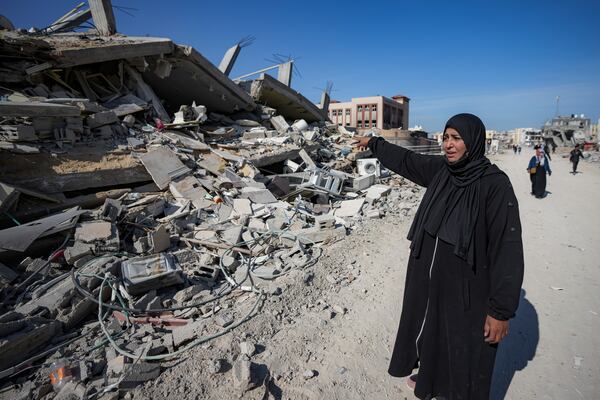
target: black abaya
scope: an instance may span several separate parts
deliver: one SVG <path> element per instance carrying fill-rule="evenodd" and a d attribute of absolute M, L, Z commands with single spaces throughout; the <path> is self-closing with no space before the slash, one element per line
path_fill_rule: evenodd
<path fill-rule="evenodd" d="M 541 166 L 536 169 L 536 173 L 532 174 L 532 191 L 535 196 L 540 198 L 544 197 L 546 189 L 546 172 L 543 166 Z"/>
<path fill-rule="evenodd" d="M 470 265 L 466 260 L 457 256 L 452 245 L 443 240 L 443 229 L 435 236 L 425 233 L 418 258 L 411 254 L 408 265 L 401 318 L 388 372 L 394 376 L 408 376 L 417 364 L 419 369 L 414 395 L 423 400 L 431 396 L 444 396 L 451 400 L 455 399 L 474 400 L 488 398 L 497 345 L 486 344 L 483 333 L 486 314 L 503 321 L 513 317 L 518 303 L 523 274 L 523 255 L 518 205 L 508 177 L 503 174 L 494 174 L 481 177 L 478 215 L 473 234 L 474 264 Z M 445 168 L 444 157 L 420 155 L 389 143 L 382 139 L 374 139 L 369 142 L 369 147 L 384 166 L 426 188 L 440 168 Z"/>

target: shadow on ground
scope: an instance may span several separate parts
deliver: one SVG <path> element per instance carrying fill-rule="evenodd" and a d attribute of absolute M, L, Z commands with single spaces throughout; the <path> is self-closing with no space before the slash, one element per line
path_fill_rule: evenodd
<path fill-rule="evenodd" d="M 509 387 L 517 371 L 522 371 L 535 356 L 537 347 L 539 340 L 539 322 L 537 313 L 534 307 L 526 297 L 526 291 L 522 289 L 519 307 L 515 317 L 510 323 L 510 328 L 509 335 L 503 340 L 499 346 L 495 364 L 490 397 L 491 400 L 500 400 L 505 398 Z"/>

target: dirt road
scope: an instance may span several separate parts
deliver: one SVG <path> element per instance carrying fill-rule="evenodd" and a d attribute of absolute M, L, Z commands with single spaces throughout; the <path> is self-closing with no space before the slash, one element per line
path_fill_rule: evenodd
<path fill-rule="evenodd" d="M 158 380 L 137 391 L 134 398 L 167 398 L 176 394 L 177 398 L 312 399 L 415 399 L 403 380 L 390 377 L 386 371 L 400 313 L 409 242 L 405 239 L 412 217 L 389 211 L 385 218 L 358 223 L 351 235 L 344 240 L 328 247 L 320 262 L 308 271 L 297 271 L 272 283 L 283 289 L 281 296 L 271 296 L 263 312 L 240 331 L 219 339 L 163 373 Z M 551 163 L 553 173 L 548 182 L 548 196 L 541 201 L 530 195 L 530 182 L 525 170 L 530 154 L 506 154 L 491 157 L 510 176 L 519 201 L 523 228 L 526 270 L 521 302 L 509 335 L 500 346 L 496 367 L 492 399 L 600 399 L 600 220 L 597 209 L 600 202 L 600 166 L 580 162 L 581 175 L 571 176 L 568 160 L 556 156 Z M 231 371 L 210 375 L 206 370 L 212 359 L 218 356 L 232 362 L 237 356 L 237 343 L 248 339 L 257 343 L 257 353 L 251 359 L 269 373 L 272 378 L 269 389 L 259 388 L 242 394 L 235 387 Z"/>

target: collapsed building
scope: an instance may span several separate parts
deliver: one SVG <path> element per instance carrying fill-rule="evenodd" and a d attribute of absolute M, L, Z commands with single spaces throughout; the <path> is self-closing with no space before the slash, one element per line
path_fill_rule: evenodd
<path fill-rule="evenodd" d="M 569 146 L 577 144 L 582 144 L 587 141 L 591 141 L 591 127 L 589 118 L 585 118 L 584 114 L 578 115 L 572 114 L 569 116 L 558 116 L 546 122 L 541 130 L 542 137 L 545 143 L 554 147 L 561 146 Z"/>
<path fill-rule="evenodd" d="M 291 88 L 292 61 L 278 65 L 278 79 L 261 72 L 255 80 L 232 80 L 228 76 L 244 42 L 230 48 L 217 68 L 195 49 L 163 38 L 119 36 L 109 0 L 89 0 L 89 8 L 80 5 L 41 32 L 25 32 L 14 29 L 4 20 L 0 50 L 0 293 L 0 377 L 4 388 L 26 398 L 62 396 L 97 397 L 115 390 L 127 390 L 160 374 L 160 361 L 184 355 L 189 349 L 232 331 L 258 312 L 268 294 L 260 284 L 316 263 L 325 244 L 345 238 L 349 221 L 357 215 L 378 219 L 383 214 L 379 208 L 394 185 L 399 186 L 368 152 L 351 149 L 352 133 L 327 120 L 327 92 L 319 107 Z M 95 32 L 71 31 L 89 18 L 94 19 Z M 13 388 L 13 379 L 25 376 L 28 384 Z"/>

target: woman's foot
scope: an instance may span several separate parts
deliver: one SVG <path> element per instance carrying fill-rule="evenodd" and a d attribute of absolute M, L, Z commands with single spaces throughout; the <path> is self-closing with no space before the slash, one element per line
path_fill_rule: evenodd
<path fill-rule="evenodd" d="M 406 381 L 407 386 L 412 390 L 414 390 L 416 385 L 416 381 L 418 376 L 418 374 L 414 374 L 414 375 L 409 376 Z"/>

